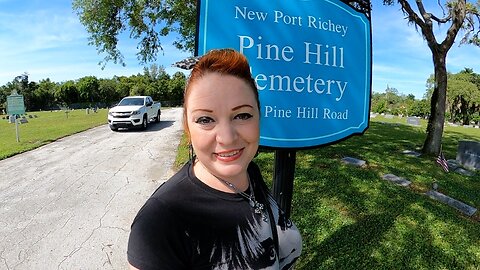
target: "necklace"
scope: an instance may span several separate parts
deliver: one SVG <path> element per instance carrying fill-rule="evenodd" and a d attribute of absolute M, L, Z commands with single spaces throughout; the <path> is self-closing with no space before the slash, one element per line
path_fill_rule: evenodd
<path fill-rule="evenodd" d="M 245 192 L 239 190 L 235 185 L 230 182 L 220 178 L 214 175 L 215 177 L 226 185 L 231 189 L 249 201 L 249 205 L 253 208 L 255 213 L 257 214 L 261 214 L 262 216 L 263 221 L 267 222 L 269 220 L 268 219 L 265 213 L 263 212 L 264 206 L 263 204 L 258 202 L 255 198 L 254 192 L 248 175 L 247 173 L 248 182 L 250 190 L 250 194 L 246 194 Z"/>

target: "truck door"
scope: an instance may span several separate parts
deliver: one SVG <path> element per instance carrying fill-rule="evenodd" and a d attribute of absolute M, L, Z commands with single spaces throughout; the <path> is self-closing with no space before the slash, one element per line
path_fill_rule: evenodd
<path fill-rule="evenodd" d="M 146 101 L 147 111 L 147 115 L 149 120 L 154 116 L 154 112 L 153 101 L 150 97 L 147 97 Z"/>

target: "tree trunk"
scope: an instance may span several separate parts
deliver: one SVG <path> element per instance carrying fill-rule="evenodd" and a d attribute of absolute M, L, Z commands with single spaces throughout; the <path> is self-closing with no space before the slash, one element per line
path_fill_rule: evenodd
<path fill-rule="evenodd" d="M 427 155 L 433 155 L 437 156 L 440 152 L 444 127 L 446 102 L 447 79 L 446 60 L 446 54 L 439 51 L 432 51 L 433 55 L 435 84 L 431 100 L 431 110 L 427 128 L 427 135 L 423 145 L 422 152 Z"/>

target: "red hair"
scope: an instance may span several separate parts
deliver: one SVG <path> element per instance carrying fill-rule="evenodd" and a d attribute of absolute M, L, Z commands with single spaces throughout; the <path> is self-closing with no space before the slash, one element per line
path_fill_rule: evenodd
<path fill-rule="evenodd" d="M 246 82 L 250 87 L 256 99 L 258 108 L 260 110 L 259 98 L 256 84 L 251 74 L 249 62 L 244 55 L 232 49 L 219 49 L 217 50 L 213 50 L 201 57 L 198 63 L 194 66 L 189 78 L 184 92 L 183 115 L 183 123 L 184 129 L 188 137 L 190 137 L 187 120 L 187 113 L 186 102 L 191 90 L 191 86 L 205 75 L 212 72 L 216 72 L 225 75 L 232 75 Z"/>

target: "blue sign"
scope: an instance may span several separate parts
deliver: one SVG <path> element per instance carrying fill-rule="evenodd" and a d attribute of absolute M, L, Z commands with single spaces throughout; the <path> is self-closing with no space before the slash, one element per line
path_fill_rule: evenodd
<path fill-rule="evenodd" d="M 252 68 L 252 74 L 256 81 L 260 97 L 261 115 L 260 145 L 275 148 L 303 148 L 329 144 L 355 134 L 362 134 L 368 127 L 369 119 L 371 84 L 371 27 L 369 17 L 341 1 L 325 0 L 278 0 L 262 1 L 240 0 L 201 0 L 197 48 L 199 56 L 215 48 L 233 48 L 244 54 L 248 59 Z"/>

